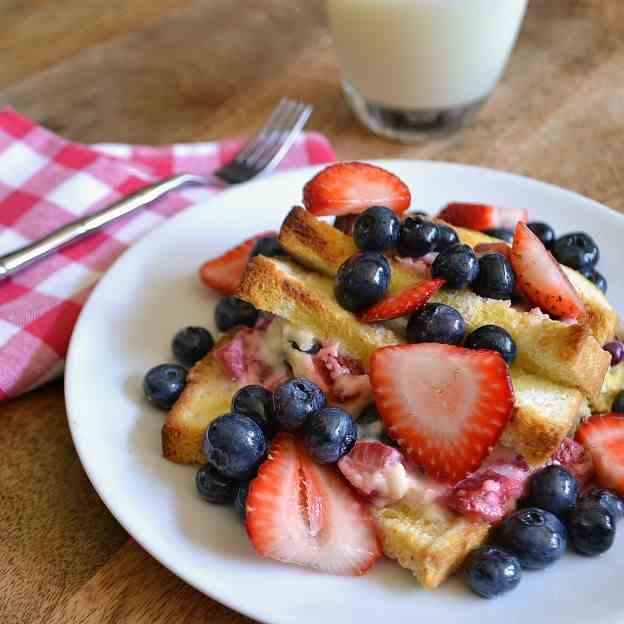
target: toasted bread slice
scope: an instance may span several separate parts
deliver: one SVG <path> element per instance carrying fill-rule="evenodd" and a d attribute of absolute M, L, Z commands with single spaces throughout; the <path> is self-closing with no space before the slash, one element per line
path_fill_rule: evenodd
<path fill-rule="evenodd" d="M 590 401 L 592 412 L 603 413 L 611 412 L 613 402 L 617 394 L 624 390 L 624 362 L 612 367 L 611 367 L 605 378 L 601 392 Z"/>
<path fill-rule="evenodd" d="M 483 521 L 469 519 L 453 512 L 443 511 L 439 513 L 430 507 L 414 509 L 399 503 L 373 511 L 384 552 L 389 557 L 397 560 L 400 565 L 412 571 L 422 586 L 428 589 L 435 589 L 452 573 L 457 570 L 470 552 L 485 542 L 492 525 Z"/>
<path fill-rule="evenodd" d="M 167 459 L 180 463 L 204 463 L 206 460 L 202 449 L 204 432 L 212 420 L 229 411 L 232 397 L 240 385 L 233 381 L 212 351 L 190 370 L 187 379 L 187 384 L 181 396 L 168 414 L 161 433 L 163 455 Z M 226 334 L 222 337 L 217 346 L 230 339 L 230 335 Z"/>
<path fill-rule="evenodd" d="M 461 313 L 470 331 L 486 324 L 496 324 L 507 330 L 513 337 L 518 348 L 518 365 L 528 371 L 568 386 L 576 387 L 589 396 L 596 394 L 600 389 L 609 366 L 610 355 L 603 350 L 589 328 L 580 324 L 570 325 L 555 321 L 544 315 L 531 314 L 514 309 L 506 302 L 485 299 L 468 290 L 449 290 L 441 289 L 432 299 L 452 306 Z M 285 220 L 280 233 L 280 242 L 289 255 L 301 263 L 329 277 L 333 277 L 342 263 L 357 251 L 353 239 L 330 225 L 317 219 L 302 208 L 294 208 Z M 401 263 L 391 260 L 392 274 L 389 293 L 395 293 L 422 279 L 415 271 Z"/>

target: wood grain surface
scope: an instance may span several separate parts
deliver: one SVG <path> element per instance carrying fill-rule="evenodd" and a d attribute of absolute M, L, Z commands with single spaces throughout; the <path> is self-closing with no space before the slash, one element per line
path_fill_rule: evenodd
<path fill-rule="evenodd" d="M 484 165 L 520 173 L 576 190 L 624 212 L 624 4 L 619 0 L 532 0 L 517 47 L 502 81 L 471 127 L 458 135 L 409 147 L 379 140 L 357 124 L 345 106 L 338 85 L 338 71 L 320 0 L 67 0 L 0 0 L 0 105 L 7 104 L 72 139 L 84 142 L 121 141 L 156 144 L 243 135 L 255 128 L 282 95 L 305 99 L 316 106 L 310 127 L 329 135 L 340 158 L 402 157 L 436 159 Z M 97 497 L 81 467 L 71 442 L 65 415 L 62 384 L 57 382 L 0 407 L 0 622 L 94 624 L 131 622 L 150 624 L 188 622 L 239 623 L 249 621 L 195 591 L 164 569 L 127 536 Z"/>

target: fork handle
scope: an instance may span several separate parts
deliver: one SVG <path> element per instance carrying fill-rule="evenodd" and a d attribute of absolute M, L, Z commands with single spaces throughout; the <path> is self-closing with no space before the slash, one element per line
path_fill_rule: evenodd
<path fill-rule="evenodd" d="M 5 278 L 72 242 L 155 201 L 167 193 L 187 184 L 205 184 L 209 181 L 201 177 L 189 174 L 178 174 L 146 186 L 116 202 L 102 209 L 87 216 L 73 221 L 53 231 L 44 237 L 12 252 L 0 257 L 0 280 Z"/>

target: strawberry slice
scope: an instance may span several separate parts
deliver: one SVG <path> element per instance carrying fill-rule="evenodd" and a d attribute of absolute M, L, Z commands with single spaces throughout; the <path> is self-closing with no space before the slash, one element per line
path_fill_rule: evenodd
<path fill-rule="evenodd" d="M 511 263 L 516 275 L 518 287 L 531 303 L 545 312 L 557 317 L 574 319 L 585 313 L 585 308 L 575 289 L 561 268 L 559 264 L 545 247 L 538 237 L 524 223 L 518 223 L 515 230 L 511 254 Z"/>
<path fill-rule="evenodd" d="M 359 319 L 364 322 L 376 322 L 394 319 L 405 315 L 422 307 L 444 284 L 446 280 L 436 279 L 431 280 L 409 287 L 395 295 L 387 297 L 359 315 Z"/>
<path fill-rule="evenodd" d="M 304 450 L 302 442 L 290 433 L 280 433 L 273 442 L 268 458 L 261 466 L 258 475 L 251 484 L 247 499 L 246 528 L 255 549 L 262 556 L 335 574 L 364 574 L 382 554 L 372 517 L 367 507 L 352 491 L 334 467 L 314 464 Z"/>
<path fill-rule="evenodd" d="M 611 413 L 593 416 L 583 423 L 577 431 L 576 438 L 591 455 L 598 483 L 603 487 L 616 489 L 619 494 L 624 496 L 624 415 Z"/>
<path fill-rule="evenodd" d="M 448 204 L 438 215 L 439 218 L 453 225 L 480 231 L 495 228 L 514 228 L 518 222 L 528 222 L 528 213 L 525 209 L 507 208 L 479 203 L 453 202 Z"/>
<path fill-rule="evenodd" d="M 258 239 L 268 236 L 275 236 L 276 232 L 269 231 L 261 233 L 243 242 L 220 256 L 205 262 L 201 267 L 199 272 L 201 280 L 208 286 L 225 295 L 235 294 L 240 284 L 245 269 L 255 245 Z"/>
<path fill-rule="evenodd" d="M 303 203 L 310 212 L 316 215 L 342 215 L 352 213 L 359 213 L 374 205 L 382 205 L 390 208 L 398 213 L 402 213 L 409 207 L 411 200 L 409 189 L 397 176 L 382 168 L 362 162 L 341 162 L 329 166 L 321 171 L 306 184 L 303 191 Z"/>
<path fill-rule="evenodd" d="M 371 384 L 379 412 L 390 434 L 417 464 L 425 468 L 429 476 L 456 482 L 478 468 L 500 436 L 511 416 L 514 403 L 513 390 L 507 365 L 497 351 L 473 350 L 438 343 L 423 343 L 410 345 L 391 346 L 378 349 L 371 358 L 370 370 Z"/>

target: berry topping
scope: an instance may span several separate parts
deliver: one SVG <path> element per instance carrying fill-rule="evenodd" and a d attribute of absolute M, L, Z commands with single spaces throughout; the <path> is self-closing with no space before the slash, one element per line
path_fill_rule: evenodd
<path fill-rule="evenodd" d="M 477 594 L 485 598 L 491 598 L 514 589 L 520 583 L 522 571 L 518 558 L 495 546 L 484 546 L 471 553 L 466 562 L 464 569 L 464 576 L 469 587 Z"/>
<path fill-rule="evenodd" d="M 280 433 L 273 442 L 268 458 L 262 465 L 256 478 L 251 484 L 247 498 L 246 528 L 253 545 L 260 555 L 280 561 L 304 566 L 335 574 L 364 574 L 382 554 L 372 517 L 365 504 L 360 501 L 333 467 L 315 464 L 306 454 L 302 442 L 289 433 Z"/>
<path fill-rule="evenodd" d="M 512 243 L 514 233 L 512 229 L 506 228 L 493 228 L 482 231 L 489 236 L 502 240 L 508 243 Z"/>
<path fill-rule="evenodd" d="M 600 255 L 599 249 L 594 240 L 587 234 L 583 232 L 574 232 L 560 237 L 554 244 L 552 248 L 553 254 L 560 263 L 571 267 L 578 270 L 588 267 L 594 267 L 598 262 Z"/>
<path fill-rule="evenodd" d="M 495 325 L 486 325 L 477 329 L 467 336 L 464 345 L 466 348 L 475 349 L 486 349 L 496 351 L 501 354 L 506 363 L 511 366 L 515 360 L 517 353 L 516 345 L 513 339 L 505 329 Z"/>
<path fill-rule="evenodd" d="M 267 447 L 264 434 L 258 424 L 247 416 L 229 413 L 218 417 L 209 425 L 204 436 L 203 451 L 208 461 L 222 476 L 236 480 L 246 480 L 254 477 L 259 466 L 266 454 Z"/>
<path fill-rule="evenodd" d="M 353 237 L 357 247 L 361 250 L 368 251 L 384 251 L 395 247 L 398 241 L 401 225 L 398 217 L 394 211 L 384 206 L 372 206 L 358 216 L 353 229 Z"/>
<path fill-rule="evenodd" d="M 372 206 L 383 205 L 398 213 L 402 213 L 409 207 L 411 200 L 409 189 L 397 176 L 377 166 L 360 162 L 339 162 L 325 168 L 311 179 L 303 188 L 303 204 L 314 215 L 341 215 L 349 213 L 360 213 Z"/>
<path fill-rule="evenodd" d="M 527 226 L 540 240 L 545 247 L 550 250 L 554 244 L 556 239 L 555 233 L 552 227 L 543 222 L 529 222 Z"/>
<path fill-rule="evenodd" d="M 620 495 L 624 495 L 624 417 L 620 414 L 612 413 L 593 416 L 584 422 L 579 428 L 576 435 L 577 439 L 586 449 L 592 457 L 598 484 L 606 488 L 611 488 L 617 491 Z"/>
<path fill-rule="evenodd" d="M 283 248 L 282 248 L 277 235 L 270 234 L 262 237 L 257 240 L 254 246 L 250 257 L 253 257 L 257 255 L 262 255 L 268 257 L 281 256 L 286 254 Z"/>
<path fill-rule="evenodd" d="M 408 322 L 406 333 L 407 340 L 411 343 L 427 343 L 431 342 L 449 344 L 458 344 L 463 340 L 465 332 L 465 323 L 459 312 L 446 304 L 436 303 L 428 303 L 412 314 Z"/>
<path fill-rule="evenodd" d="M 504 300 L 511 299 L 516 283 L 515 276 L 510 262 L 506 256 L 500 253 L 495 252 L 482 255 L 479 259 L 479 272 L 477 277 L 472 286 L 474 292 L 483 297 Z"/>
<path fill-rule="evenodd" d="M 244 482 L 239 486 L 236 494 L 234 500 L 234 507 L 241 520 L 245 523 L 246 515 L 246 501 L 248 493 L 249 487 L 249 482 Z"/>
<path fill-rule="evenodd" d="M 592 478 L 594 471 L 592 457 L 583 446 L 571 438 L 565 437 L 553 455 L 551 461 L 564 467 L 575 477 L 580 488 L 583 488 Z"/>
<path fill-rule="evenodd" d="M 184 389 L 186 383 L 187 371 L 185 368 L 177 364 L 166 363 L 154 367 L 147 372 L 143 381 L 143 389 L 146 399 L 156 407 L 164 410 L 168 410 L 172 407 L 179 397 Z"/>
<path fill-rule="evenodd" d="M 337 273 L 335 279 L 334 293 L 339 304 L 344 308 L 352 312 L 360 312 L 381 300 L 387 291 L 390 280 L 390 267 L 388 261 L 383 255 L 373 252 L 361 252 L 351 257 L 342 264 Z"/>
<path fill-rule="evenodd" d="M 571 511 L 568 523 L 568 529 L 570 540 L 575 549 L 584 555 L 595 556 L 603 553 L 611 548 L 615 537 L 616 521 L 612 514 L 603 505 L 587 500 L 580 504 Z"/>
<path fill-rule="evenodd" d="M 435 250 L 439 239 L 439 230 L 437 225 L 420 217 L 410 217 L 405 220 L 401 226 L 398 244 L 399 255 L 408 257 L 419 258 Z"/>
<path fill-rule="evenodd" d="M 526 210 L 498 207 L 490 205 L 475 203 L 456 202 L 448 204 L 439 214 L 438 217 L 453 225 L 482 231 L 495 228 L 514 228 L 517 222 L 526 222 L 528 218 Z"/>
<path fill-rule="evenodd" d="M 519 287 L 525 296 L 535 305 L 545 312 L 558 317 L 574 319 L 585 313 L 585 308 L 576 291 L 559 265 L 547 250 L 536 235 L 524 224 L 519 223 L 516 229 L 511 256 L 511 261 Z"/>
<path fill-rule="evenodd" d="M 454 229 L 448 225 L 443 223 L 437 223 L 438 231 L 438 241 L 436 247 L 436 251 L 441 251 L 446 248 L 459 243 L 460 241 L 459 237 Z"/>
<path fill-rule="evenodd" d="M 613 341 L 605 344 L 603 348 L 611 354 L 611 366 L 615 366 L 619 364 L 624 358 L 624 344 L 619 341 Z"/>
<path fill-rule="evenodd" d="M 534 473 L 529 480 L 527 499 L 526 504 L 529 506 L 538 507 L 552 513 L 563 520 L 575 506 L 579 492 L 578 484 L 573 474 L 560 465 L 551 464 Z"/>
<path fill-rule="evenodd" d="M 218 303 L 215 309 L 214 316 L 216 325 L 220 332 L 225 332 L 239 325 L 243 325 L 253 327 L 258 319 L 259 312 L 253 305 L 234 296 L 228 296 L 221 299 Z"/>
<path fill-rule="evenodd" d="M 311 415 L 325 407 L 326 403 L 326 397 L 322 390 L 310 380 L 303 378 L 294 378 L 282 383 L 274 392 L 274 408 L 275 418 L 281 428 L 291 431 L 298 429 L 303 426 Z"/>
<path fill-rule="evenodd" d="M 624 390 L 616 395 L 612 405 L 612 412 L 618 414 L 624 414 Z"/>
<path fill-rule="evenodd" d="M 343 215 L 336 216 L 334 220 L 334 227 L 339 230 L 348 235 L 348 236 L 352 236 L 354 231 L 355 223 L 359 215 L 360 214 L 352 214 L 348 213 Z"/>
<path fill-rule="evenodd" d="M 258 240 L 270 236 L 274 236 L 275 232 L 265 232 L 248 239 L 219 257 L 207 261 L 200 267 L 200 279 L 208 286 L 226 295 L 234 294 L 238 288 L 249 259 Z"/>
<path fill-rule="evenodd" d="M 509 261 L 511 254 L 511 246 L 506 243 L 500 242 L 494 242 L 492 243 L 480 243 L 474 246 L 474 250 L 477 257 L 480 258 L 485 255 L 491 253 L 498 253 L 504 255 Z"/>
<path fill-rule="evenodd" d="M 532 507 L 515 512 L 502 523 L 498 534 L 498 538 L 502 546 L 518 558 L 522 567 L 526 569 L 543 569 L 561 557 L 567 545 L 567 535 L 565 527 L 558 518 L 549 512 L 535 507 Z"/>
<path fill-rule="evenodd" d="M 397 440 L 415 462 L 425 468 L 430 476 L 456 482 L 478 467 L 499 438 L 511 415 L 514 401 L 512 388 L 507 365 L 499 354 L 491 351 L 476 351 L 448 345 L 427 343 L 386 347 L 376 350 L 371 359 L 370 377 L 376 403 L 391 436 Z"/>
<path fill-rule="evenodd" d="M 305 425 L 304 440 L 305 448 L 312 459 L 318 463 L 334 463 L 351 450 L 357 441 L 357 428 L 350 414 L 342 409 L 334 407 L 327 407 L 309 416 Z"/>
<path fill-rule="evenodd" d="M 407 288 L 395 295 L 388 296 L 359 315 L 359 319 L 364 322 L 375 322 L 393 319 L 401 317 L 421 308 L 444 284 L 444 280 L 429 280 Z"/>
<path fill-rule="evenodd" d="M 177 360 L 186 367 L 190 367 L 205 356 L 210 351 L 214 345 L 214 341 L 210 332 L 206 329 L 202 327 L 189 326 L 177 332 L 172 341 L 172 351 Z"/>
<path fill-rule="evenodd" d="M 463 288 L 474 282 L 478 275 L 479 268 L 479 264 L 474 251 L 468 245 L 458 244 L 446 248 L 440 252 L 433 262 L 431 271 L 433 279 L 442 279 L 446 281 L 448 287 L 453 288 Z"/>
<path fill-rule="evenodd" d="M 195 481 L 197 490 L 200 496 L 209 503 L 216 504 L 229 504 L 233 502 L 239 489 L 238 482 L 223 476 L 217 472 L 211 464 L 207 463 L 200 467 L 197 472 Z"/>
<path fill-rule="evenodd" d="M 605 278 L 600 272 L 595 269 L 591 267 L 582 267 L 579 271 L 582 275 L 592 282 L 596 287 L 604 293 L 606 293 L 608 286 L 607 282 Z"/>
<path fill-rule="evenodd" d="M 615 492 L 611 490 L 592 487 L 578 500 L 578 505 L 592 504 L 596 504 L 602 507 L 611 514 L 616 521 L 621 520 L 624 516 L 624 500 Z"/>
<path fill-rule="evenodd" d="M 277 432 L 277 423 L 274 417 L 273 408 L 273 393 L 261 385 L 248 385 L 237 391 L 232 398 L 231 405 L 231 412 L 244 415 L 249 417 L 257 423 L 263 431 L 266 437 L 271 437 Z"/>

